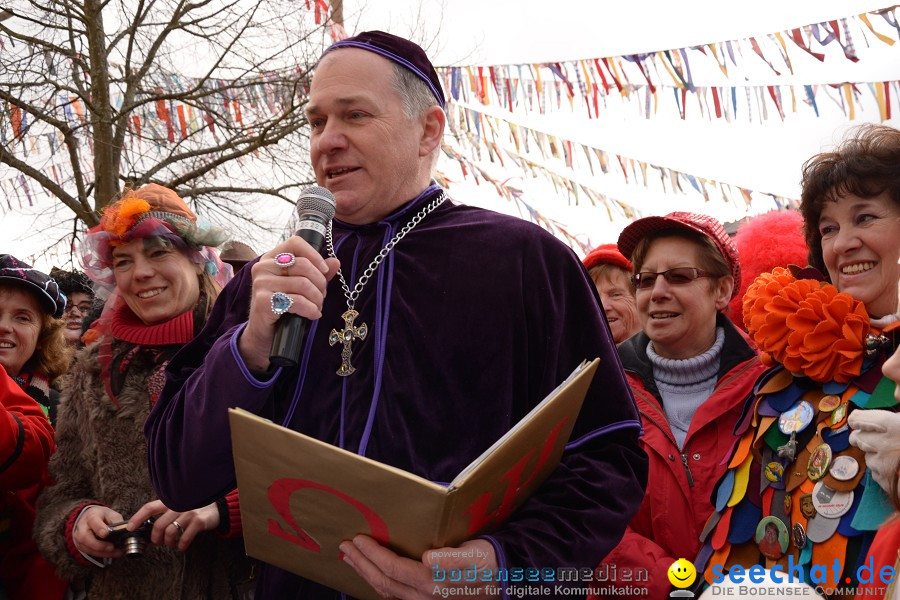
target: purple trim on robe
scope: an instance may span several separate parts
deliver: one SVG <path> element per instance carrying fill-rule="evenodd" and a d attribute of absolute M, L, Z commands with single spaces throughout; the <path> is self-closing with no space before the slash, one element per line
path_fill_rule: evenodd
<path fill-rule="evenodd" d="M 276 382 L 282 370 L 279 366 L 270 379 L 262 381 L 253 376 L 240 353 L 238 346 L 238 339 L 246 327 L 247 323 L 244 323 L 236 328 L 229 341 L 229 347 L 242 375 L 243 375 L 246 381 L 255 387 L 261 389 L 267 389 L 273 386 Z"/>
<path fill-rule="evenodd" d="M 507 562 L 501 544 L 493 537 L 489 535 L 483 535 L 478 537 L 489 541 L 493 546 L 497 560 L 498 571 L 503 571 L 507 570 Z M 509 594 L 508 590 L 509 586 L 509 581 L 499 582 L 499 575 L 497 583 L 502 586 L 502 600 L 509 600 Z"/>
<path fill-rule="evenodd" d="M 644 432 L 640 421 L 623 421 L 605 426 L 566 444 L 564 451 L 572 450 L 579 447 L 585 443 L 607 433 L 615 431 L 636 428 L 640 432 L 639 435 L 642 436 Z"/>
<path fill-rule="evenodd" d="M 345 439 L 344 435 L 345 429 L 345 419 L 347 400 L 347 390 L 349 381 L 345 376 L 341 382 L 340 420 L 339 425 L 338 447 L 345 450 Z M 360 244 L 358 239 L 357 244 L 354 250 L 348 283 L 348 287 L 352 290 L 355 285 L 359 258 L 359 254 Z M 337 243 L 334 248 L 336 254 L 343 243 L 353 236 L 348 235 Z M 346 302 L 346 295 L 343 300 Z M 342 295 L 345 294 L 341 289 Z"/>
<path fill-rule="evenodd" d="M 376 288 L 377 294 L 375 333 L 375 379 L 374 392 L 370 405 L 369 411 L 359 447 L 358 454 L 364 457 L 372 431 L 382 387 L 385 350 L 389 321 L 390 301 L 389 293 L 382 303 L 385 288 L 391 289 L 394 262 L 392 252 L 386 257 L 380 273 L 378 275 Z M 385 232 L 382 246 L 386 245 L 395 234 L 393 224 L 388 223 Z"/>

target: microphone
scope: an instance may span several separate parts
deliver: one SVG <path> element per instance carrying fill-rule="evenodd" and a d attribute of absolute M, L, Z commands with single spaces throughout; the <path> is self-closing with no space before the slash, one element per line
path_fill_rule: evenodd
<path fill-rule="evenodd" d="M 319 186 L 310 186 L 301 193 L 295 209 L 299 221 L 295 235 L 303 239 L 319 253 L 325 244 L 325 237 L 329 224 L 335 215 L 336 207 L 334 196 L 329 190 Z M 271 366 L 292 368 L 298 365 L 301 352 L 301 346 L 308 320 L 296 314 L 286 313 L 280 316 L 276 324 L 276 330 L 269 358 Z"/>

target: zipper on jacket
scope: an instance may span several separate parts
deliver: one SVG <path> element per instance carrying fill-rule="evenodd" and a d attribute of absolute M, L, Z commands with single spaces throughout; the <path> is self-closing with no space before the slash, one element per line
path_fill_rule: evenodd
<path fill-rule="evenodd" d="M 674 447 L 679 447 L 674 437 L 666 428 L 662 427 L 658 421 L 644 411 L 639 409 L 639 413 L 647 418 L 655 424 L 663 434 L 667 437 Z M 686 453 L 679 453 L 684 467 L 685 469 L 689 487 L 694 487 L 695 483 L 688 463 L 688 459 Z"/>
<path fill-rule="evenodd" d="M 685 469 L 688 481 L 689 487 L 694 487 L 694 480 L 691 471 L 689 467 L 687 455 L 683 453 L 680 455 Z"/>

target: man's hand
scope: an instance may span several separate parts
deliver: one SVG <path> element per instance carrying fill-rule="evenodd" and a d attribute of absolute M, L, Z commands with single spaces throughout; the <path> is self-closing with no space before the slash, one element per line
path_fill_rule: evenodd
<path fill-rule="evenodd" d="M 444 548 L 429 550 L 424 553 L 420 562 L 397 555 L 368 536 L 358 535 L 352 541 L 346 541 L 339 545 L 345 560 L 381 597 L 408 600 L 441 597 L 440 590 L 453 587 L 468 588 L 466 597 L 484 599 L 497 597 L 496 583 L 480 581 L 479 573 L 486 569 L 497 570 L 497 561 L 492 544 L 485 540 L 470 540 L 455 548 Z M 449 577 L 435 577 L 437 573 L 447 574 L 452 570 L 466 571 L 477 569 L 472 581 L 466 581 L 464 576 L 460 581 L 448 581 Z"/>
<path fill-rule="evenodd" d="M 260 260 L 251 267 L 252 287 L 251 304 L 248 324 L 238 341 L 238 349 L 249 367 L 258 370 L 266 370 L 269 363 L 269 355 L 279 316 L 274 313 L 271 306 L 272 295 L 277 292 L 287 295 L 293 302 L 287 312 L 313 320 L 320 318 L 327 284 L 336 273 L 340 265 L 336 258 L 324 258 L 300 237 L 293 236 L 271 250 L 263 254 Z M 275 261 L 275 257 L 284 253 L 294 254 L 294 263 L 289 266 L 281 266 Z"/>

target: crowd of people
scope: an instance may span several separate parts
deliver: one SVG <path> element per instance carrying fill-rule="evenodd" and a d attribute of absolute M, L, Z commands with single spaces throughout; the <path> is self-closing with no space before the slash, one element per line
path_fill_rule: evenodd
<path fill-rule="evenodd" d="M 297 235 L 260 254 L 200 219 L 174 191 L 155 183 L 127 190 L 109 204 L 80 247 L 82 271 L 40 271 L 16 257 L 0 253 L 0 486 L 0 599 L 337 599 L 342 592 L 246 555 L 227 410 L 238 407 L 323 442 L 445 485 L 526 415 L 585 359 L 601 359 L 558 466 L 519 507 L 454 546 L 407 557 L 380 535 L 364 531 L 340 544 L 340 559 L 380 597 L 625 597 L 660 600 L 672 593 L 697 595 L 731 569 L 792 572 L 824 597 L 873 594 L 900 599 L 894 579 L 861 578 L 860 565 L 899 568 L 900 529 L 898 477 L 900 469 L 900 355 L 900 130 L 878 125 L 858 127 L 836 149 L 812 157 L 804 167 L 801 208 L 750 219 L 733 235 L 711 216 L 682 212 L 639 219 L 579 261 L 573 251 L 534 224 L 455 202 L 432 178 L 446 121 L 442 86 L 425 52 L 410 41 L 377 30 L 342 40 L 325 51 L 313 75 L 308 101 L 311 159 L 317 182 L 333 194 L 336 210 L 322 253 Z M 433 577 L 469 566 L 491 573 L 521 568 L 607 572 L 603 585 L 578 580 L 531 588 L 532 580 Z M 297 366 L 272 365 L 269 356 L 281 322 L 288 313 L 306 320 Z M 689 586 L 673 579 L 670 568 L 679 558 L 689 560 L 698 574 Z M 840 569 L 830 586 L 814 579 L 816 564 Z"/>

